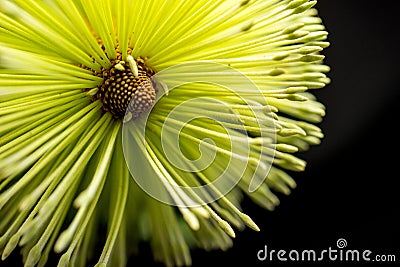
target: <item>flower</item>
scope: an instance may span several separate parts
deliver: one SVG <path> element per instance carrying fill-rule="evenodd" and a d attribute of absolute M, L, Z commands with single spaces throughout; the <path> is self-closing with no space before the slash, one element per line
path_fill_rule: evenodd
<path fill-rule="evenodd" d="M 25 266 L 45 265 L 53 250 L 59 257 L 59 266 L 78 265 L 97 262 L 98 266 L 125 266 L 130 253 L 136 252 L 139 242 L 148 241 L 153 249 L 154 259 L 169 265 L 191 265 L 190 248 L 227 249 L 232 245 L 235 229 L 242 230 L 246 225 L 258 232 L 258 225 L 239 208 L 242 198 L 246 196 L 270 211 L 280 204 L 275 192 L 289 194 L 296 184 L 287 172 L 304 170 L 306 163 L 294 154 L 319 143 L 323 135 L 318 125 L 326 111 L 309 90 L 323 87 L 329 82 L 321 51 L 329 45 L 326 32 L 314 6 L 316 1 L 301 0 L 241 1 L 222 0 L 210 1 L 59 0 L 49 1 L 19 0 L 3 0 L 0 5 L 0 156 L 0 251 L 4 261 L 19 244 Z"/>

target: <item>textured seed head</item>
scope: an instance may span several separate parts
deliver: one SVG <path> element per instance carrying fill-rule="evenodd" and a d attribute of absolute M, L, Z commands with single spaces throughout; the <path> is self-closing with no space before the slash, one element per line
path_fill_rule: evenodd
<path fill-rule="evenodd" d="M 131 69 L 129 64 L 123 61 L 116 60 L 113 67 L 108 70 L 104 70 L 102 74 L 104 81 L 100 87 L 95 99 L 100 99 L 103 103 L 103 110 L 112 114 L 117 119 L 123 118 L 127 110 L 131 113 L 133 119 L 137 119 L 140 115 L 142 113 L 150 109 L 154 105 L 156 97 L 156 90 L 150 78 L 154 72 L 149 68 L 145 66 L 143 59 L 139 58 L 135 60 L 138 70 L 138 75 L 135 75 Z"/>

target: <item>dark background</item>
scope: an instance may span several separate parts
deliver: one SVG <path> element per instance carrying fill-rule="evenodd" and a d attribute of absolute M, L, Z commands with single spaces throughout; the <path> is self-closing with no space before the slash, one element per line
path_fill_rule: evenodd
<path fill-rule="evenodd" d="M 400 261 L 400 233 L 398 181 L 400 177 L 398 172 L 399 160 L 399 132 L 396 128 L 399 113 L 400 95 L 397 81 L 399 76 L 399 44 L 396 40 L 399 33 L 398 23 L 399 15 L 395 6 L 396 1 L 332 0 L 320 0 L 316 6 L 330 34 L 329 39 L 331 46 L 324 51 L 325 61 L 332 69 L 328 76 L 332 79 L 331 84 L 321 90 L 314 91 L 319 100 L 327 106 L 327 114 L 324 121 L 319 125 L 325 134 L 322 144 L 299 156 L 309 161 L 305 172 L 292 174 L 299 186 L 288 196 L 280 196 L 281 204 L 274 212 L 265 211 L 246 199 L 243 204 L 244 211 L 251 216 L 261 229 L 259 234 L 249 229 L 238 232 L 233 247 L 226 252 L 218 251 L 207 252 L 195 249 L 192 254 L 193 266 L 235 266 L 239 265 L 252 266 L 285 266 L 282 262 L 257 261 L 257 252 L 266 245 L 271 249 L 297 250 L 312 249 L 319 251 L 329 247 L 336 248 L 336 239 L 345 238 L 348 244 L 347 248 L 360 250 L 369 249 L 375 254 L 396 254 L 397 265 Z M 129 266 L 148 266 L 152 259 L 151 252 L 143 248 L 142 253 L 137 257 L 131 259 Z M 339 265 L 339 262 L 323 261 L 329 265 Z M 394 263 L 382 263 L 381 266 L 394 266 Z M 291 262 L 287 266 L 297 266 L 300 264 Z M 345 266 L 359 266 L 353 262 Z M 316 264 L 307 261 L 307 266 Z"/>

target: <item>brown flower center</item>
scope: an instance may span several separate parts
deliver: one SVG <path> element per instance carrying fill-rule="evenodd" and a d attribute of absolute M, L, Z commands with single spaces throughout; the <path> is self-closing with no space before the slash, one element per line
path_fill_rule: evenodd
<path fill-rule="evenodd" d="M 153 107 L 156 99 L 157 89 L 151 78 L 156 72 L 146 65 L 147 58 L 138 57 L 135 60 L 132 56 L 132 49 L 128 47 L 126 61 L 123 61 L 121 52 L 117 43 L 116 54 L 116 58 L 111 61 L 111 68 L 108 69 L 104 68 L 99 72 L 93 70 L 83 65 L 79 66 L 83 68 L 92 71 L 94 75 L 104 79 L 102 84 L 97 87 L 98 90 L 92 98 L 93 101 L 99 100 L 103 103 L 102 111 L 111 113 L 116 120 L 124 119 L 124 122 L 137 119 L 140 115 Z M 106 54 L 106 50 L 102 41 L 99 37 L 97 41 Z"/>
<path fill-rule="evenodd" d="M 156 97 L 156 91 L 155 86 L 150 78 L 154 73 L 154 71 L 147 67 L 144 59 L 140 58 L 134 60 L 131 56 L 131 62 L 125 62 L 118 59 L 114 60 L 112 68 L 107 70 L 105 68 L 100 75 L 104 80 L 103 84 L 99 86 L 99 90 L 95 96 L 95 100 L 100 99 L 103 104 L 103 110 L 112 114 L 115 119 L 120 119 L 127 115 L 127 120 L 135 120 L 144 112 L 148 110 L 154 105 Z"/>

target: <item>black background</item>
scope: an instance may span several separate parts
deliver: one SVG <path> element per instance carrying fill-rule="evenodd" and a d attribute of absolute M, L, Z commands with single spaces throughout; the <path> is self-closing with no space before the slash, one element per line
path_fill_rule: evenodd
<path fill-rule="evenodd" d="M 265 211 L 246 199 L 243 204 L 244 211 L 251 216 L 262 230 L 258 233 L 248 229 L 238 233 L 232 248 L 225 252 L 219 251 L 206 252 L 196 249 L 192 254 L 193 266 L 240 265 L 253 266 L 285 266 L 281 261 L 261 262 L 257 260 L 257 252 L 266 245 L 271 249 L 297 250 L 308 249 L 321 250 L 329 247 L 336 248 L 336 239 L 345 238 L 348 244 L 347 249 L 371 250 L 375 254 L 396 254 L 397 265 L 400 261 L 400 220 L 396 218 L 399 213 L 398 181 L 400 177 L 399 172 L 399 132 L 396 128 L 399 113 L 400 95 L 397 81 L 399 76 L 399 44 L 396 40 L 400 32 L 398 26 L 399 15 L 395 6 L 396 1 L 330 0 L 320 0 L 316 6 L 330 34 L 329 39 L 331 46 L 324 51 L 325 61 L 332 69 L 328 76 L 333 80 L 326 88 L 314 92 L 320 101 L 327 106 L 327 114 L 320 126 L 325 134 L 322 144 L 299 156 L 309 161 L 305 172 L 292 174 L 299 186 L 288 196 L 280 196 L 281 204 L 274 212 Z M 140 255 L 130 259 L 129 266 L 149 266 L 152 261 L 151 252 L 144 247 Z M 329 265 L 339 265 L 339 262 L 323 261 Z M 394 266 L 394 263 L 381 263 L 382 266 Z M 287 266 L 297 266 L 300 264 L 291 262 Z M 345 266 L 358 266 L 355 262 Z M 316 265 L 308 262 L 304 265 Z"/>

